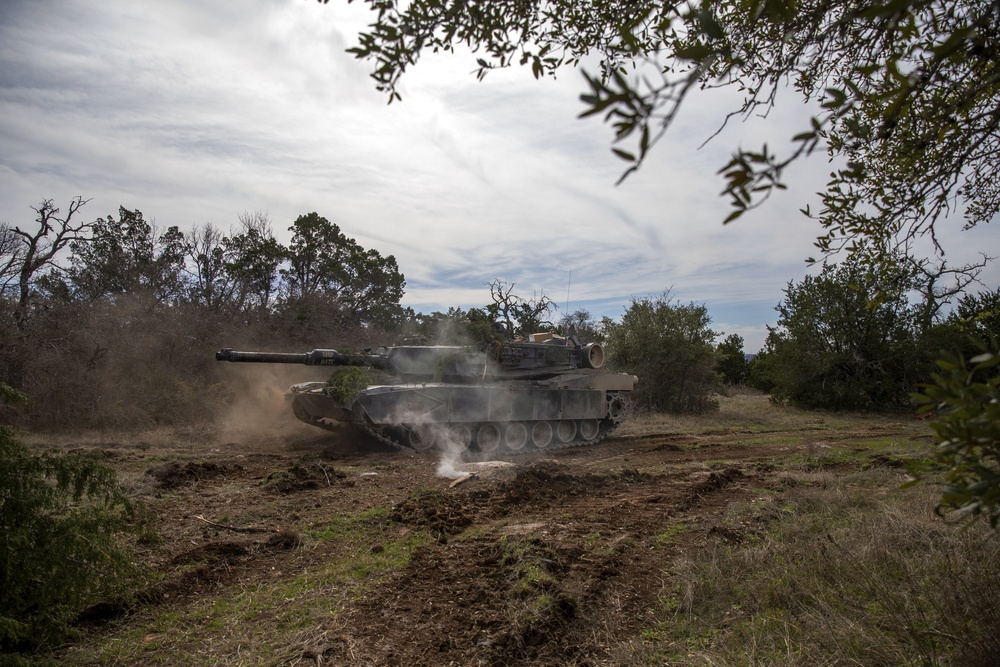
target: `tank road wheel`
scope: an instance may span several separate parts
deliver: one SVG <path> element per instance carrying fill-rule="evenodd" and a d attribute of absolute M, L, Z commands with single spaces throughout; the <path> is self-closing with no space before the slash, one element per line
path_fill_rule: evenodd
<path fill-rule="evenodd" d="M 408 445 L 414 449 L 421 452 L 430 450 L 434 445 L 437 438 L 437 432 L 434 426 L 430 425 L 416 425 L 408 431 Z"/>
<path fill-rule="evenodd" d="M 468 450 L 472 440 L 472 432 L 468 425 L 462 424 L 453 424 L 448 430 L 446 443 L 441 443 L 447 447 L 451 448 L 456 446 L 463 451 Z"/>
<path fill-rule="evenodd" d="M 562 420 L 557 423 L 555 431 L 556 438 L 560 443 L 565 444 L 569 443 L 576 437 L 577 431 L 577 426 L 575 421 L 571 420 Z"/>
<path fill-rule="evenodd" d="M 581 439 L 588 441 L 598 437 L 600 427 L 599 425 L 599 421 L 595 419 L 585 419 L 580 421 L 579 428 L 579 432 Z"/>
<path fill-rule="evenodd" d="M 479 451 L 486 453 L 491 453 L 497 450 L 502 440 L 502 434 L 498 426 L 492 423 L 488 423 L 480 426 L 477 432 L 475 441 Z"/>
<path fill-rule="evenodd" d="M 538 421 L 533 424 L 531 431 L 531 440 L 533 445 L 539 449 L 544 449 L 550 444 L 553 438 L 553 429 L 551 424 L 546 421 Z"/>
<path fill-rule="evenodd" d="M 525 425 L 519 422 L 515 422 L 508 425 L 505 430 L 504 442 L 507 449 L 514 452 L 519 452 L 523 450 L 528 440 L 528 431 Z"/>

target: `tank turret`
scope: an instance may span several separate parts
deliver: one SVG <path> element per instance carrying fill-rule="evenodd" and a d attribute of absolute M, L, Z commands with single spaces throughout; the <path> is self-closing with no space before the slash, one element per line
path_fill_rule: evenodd
<path fill-rule="evenodd" d="M 307 353 L 243 352 L 225 348 L 215 354 L 218 361 L 299 364 L 311 366 L 366 367 L 377 369 L 387 378 L 385 384 L 369 384 L 347 395 L 334 382 L 309 382 L 293 386 L 288 393 L 294 415 L 308 424 L 331 429 L 338 422 L 349 422 L 396 446 L 424 450 L 434 447 L 477 451 L 488 454 L 500 449 L 517 452 L 596 443 L 618 426 L 629 413 L 629 395 L 639 379 L 633 375 L 602 372 L 604 349 L 598 344 L 580 345 L 574 336 L 567 338 L 538 333 L 525 341 L 489 341 L 480 346 L 400 345 L 346 355 L 332 349 L 317 349 Z"/>

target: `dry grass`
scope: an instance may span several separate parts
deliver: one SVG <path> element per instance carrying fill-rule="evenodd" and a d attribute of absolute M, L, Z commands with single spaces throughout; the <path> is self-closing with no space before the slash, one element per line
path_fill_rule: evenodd
<path fill-rule="evenodd" d="M 731 433 L 766 434 L 773 431 L 823 431 L 831 433 L 857 431 L 861 428 L 876 430 L 887 428 L 898 434 L 901 429 L 907 434 L 924 435 L 929 432 L 925 423 L 908 415 L 888 415 L 857 413 L 811 411 L 771 403 L 768 395 L 750 389 L 743 389 L 719 398 L 719 411 L 702 415 L 677 415 L 661 413 L 638 414 L 626 421 L 616 433 L 626 436 L 639 436 L 662 433 L 671 433 L 687 435 L 719 433 L 724 434 Z"/>
<path fill-rule="evenodd" d="M 925 487 L 900 491 L 898 475 L 879 469 L 833 478 L 827 473 L 787 474 L 792 486 L 788 492 L 730 508 L 726 521 L 739 540 L 713 540 L 676 563 L 662 594 L 661 624 L 650 630 L 640 661 L 650 664 L 885 665 L 1000 665 L 1000 611 L 993 603 L 1000 594 L 1000 537 L 983 524 L 961 529 L 944 523 L 933 515 L 934 489 Z"/>

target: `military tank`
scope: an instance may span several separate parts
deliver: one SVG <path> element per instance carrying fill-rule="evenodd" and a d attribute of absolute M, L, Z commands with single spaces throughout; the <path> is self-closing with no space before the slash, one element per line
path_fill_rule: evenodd
<path fill-rule="evenodd" d="M 293 414 L 304 423 L 332 430 L 342 423 L 353 424 L 394 447 L 425 451 L 433 448 L 489 454 L 499 451 L 517 453 L 593 444 L 603 439 L 627 417 L 631 403 L 629 397 L 639 379 L 634 375 L 601 371 L 606 356 L 600 344 L 581 345 L 575 336 L 561 337 L 546 333 L 529 336 L 527 340 L 489 341 L 477 347 L 404 344 L 346 355 L 332 349 L 318 349 L 305 353 L 244 352 L 226 348 L 215 353 L 218 361 L 299 364 L 310 366 L 370 367 L 386 381 L 347 391 L 333 377 L 327 382 L 308 382 L 292 386 L 287 394 Z"/>

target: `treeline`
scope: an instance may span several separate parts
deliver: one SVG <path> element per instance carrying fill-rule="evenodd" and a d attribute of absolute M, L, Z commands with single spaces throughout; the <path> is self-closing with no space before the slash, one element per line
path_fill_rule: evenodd
<path fill-rule="evenodd" d="M 996 332 L 1000 330 L 1000 288 L 963 294 L 960 289 L 967 280 L 946 284 L 941 271 L 927 272 L 925 264 L 898 264 L 894 269 L 875 272 L 857 260 L 824 266 L 821 273 L 787 285 L 784 300 L 777 306 L 778 322 L 770 330 L 763 350 L 746 368 L 746 384 L 770 393 L 773 399 L 809 409 L 856 410 L 912 409 L 912 393 L 923 383 L 931 382 L 939 359 L 950 357 L 969 358 L 996 347 Z"/>
<path fill-rule="evenodd" d="M 63 215 L 51 200 L 39 204 L 31 230 L 0 224 L 0 380 L 30 396 L 31 405 L 6 416 L 26 426 L 56 428 L 145 427 L 208 420 L 234 396 L 234 373 L 213 361 L 219 346 L 300 350 L 333 345 L 347 352 L 405 340 L 442 344 L 475 343 L 491 336 L 508 337 L 549 330 L 567 333 L 571 328 L 583 342 L 604 341 L 609 353 L 609 367 L 641 376 L 634 402 L 643 410 L 697 413 L 711 410 L 724 386 L 751 386 L 770 393 L 777 400 L 809 408 L 880 410 L 910 406 L 910 392 L 929 379 L 943 351 L 972 355 L 1000 324 L 1000 290 L 961 295 L 976 267 L 957 272 L 932 271 L 924 264 L 898 264 L 898 270 L 875 273 L 853 260 L 826 266 L 820 274 L 789 284 L 764 349 L 749 362 L 740 337 L 732 333 L 720 341 L 704 304 L 677 302 L 669 294 L 633 299 L 620 318 L 595 320 L 583 309 L 550 322 L 554 304 L 547 297 L 523 298 L 501 278 L 487 283 L 491 302 L 481 308 L 422 314 L 399 305 L 406 282 L 394 258 L 363 247 L 318 213 L 301 215 L 289 226 L 290 243 L 277 241 L 267 214 L 247 212 L 227 231 L 206 223 L 183 232 L 177 227 L 157 228 L 138 211 L 120 208 L 118 215 L 81 223 L 84 200 L 76 198 Z M 942 310 L 954 297 L 957 305 L 949 314 Z"/>
<path fill-rule="evenodd" d="M 84 200 L 76 198 L 64 214 L 49 200 L 34 208 L 37 215 L 32 229 L 0 224 L 0 379 L 28 395 L 31 405 L 18 411 L 24 425 L 55 427 L 111 427 L 148 426 L 209 418 L 232 390 L 220 377 L 213 353 L 221 342 L 235 346 L 287 346 L 296 349 L 336 343 L 349 348 L 377 344 L 406 317 L 399 303 L 405 283 L 394 258 L 363 247 L 343 233 L 337 225 L 313 212 L 299 217 L 290 225 L 291 240 L 287 247 L 276 240 L 269 217 L 261 213 L 246 213 L 228 233 L 206 223 L 184 233 L 177 227 L 157 228 L 137 210 L 120 209 L 118 215 L 81 223 Z"/>

